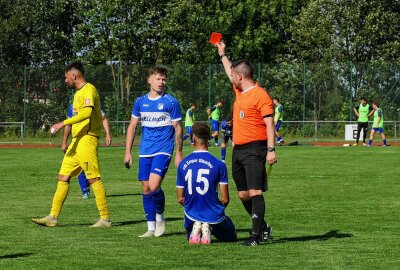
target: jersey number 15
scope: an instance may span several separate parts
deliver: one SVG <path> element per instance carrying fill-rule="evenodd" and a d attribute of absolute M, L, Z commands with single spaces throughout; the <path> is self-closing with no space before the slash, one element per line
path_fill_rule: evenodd
<path fill-rule="evenodd" d="M 202 195 L 206 194 L 209 188 L 209 183 L 208 179 L 203 175 L 209 175 L 210 171 L 209 169 L 199 169 L 197 175 L 196 183 L 203 183 L 203 188 L 202 188 L 199 186 L 198 185 L 195 189 L 198 194 Z M 189 169 L 185 176 L 185 181 L 189 182 L 188 183 L 188 192 L 191 196 L 193 194 L 192 175 L 192 169 Z"/>

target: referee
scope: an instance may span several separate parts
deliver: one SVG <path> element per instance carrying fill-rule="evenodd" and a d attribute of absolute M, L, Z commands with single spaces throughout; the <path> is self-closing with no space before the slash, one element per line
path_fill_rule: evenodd
<path fill-rule="evenodd" d="M 215 45 L 217 48 L 226 73 L 228 77 L 233 84 L 233 88 L 236 99 L 235 99 L 233 111 L 233 138 L 234 146 L 232 158 L 232 174 L 238 191 L 239 197 L 243 204 L 247 212 L 251 215 L 252 223 L 252 229 L 250 237 L 241 245 L 248 246 L 254 246 L 260 244 L 260 242 L 267 240 L 272 231 L 265 221 L 265 201 L 263 195 L 267 188 L 266 160 L 271 165 L 277 162 L 274 145 L 275 141 L 274 114 L 274 106 L 271 98 L 268 94 L 266 90 L 258 86 L 253 79 L 253 70 L 250 62 L 246 60 L 240 60 L 232 63 L 225 54 L 226 45 L 221 42 Z"/>

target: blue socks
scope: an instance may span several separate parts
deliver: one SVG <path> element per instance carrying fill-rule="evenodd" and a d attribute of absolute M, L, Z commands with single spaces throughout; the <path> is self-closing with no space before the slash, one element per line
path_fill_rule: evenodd
<path fill-rule="evenodd" d="M 142 196 L 144 211 L 146 216 L 146 220 L 149 221 L 155 221 L 156 219 L 156 211 L 153 202 L 152 194 L 143 194 Z"/>
<path fill-rule="evenodd" d="M 78 181 L 82 192 L 84 194 L 88 193 L 90 190 L 90 186 L 88 181 L 86 177 L 84 172 L 81 172 L 78 177 Z"/>
<path fill-rule="evenodd" d="M 221 148 L 221 159 L 224 160 L 225 160 L 226 154 L 226 148 Z"/>
<path fill-rule="evenodd" d="M 372 145 L 372 140 L 369 140 L 368 145 L 372 146 L 370 145 Z"/>
<path fill-rule="evenodd" d="M 185 141 L 189 136 L 190 135 L 186 134 L 183 136 L 183 141 Z"/>
<path fill-rule="evenodd" d="M 160 189 L 152 193 L 151 194 L 154 207 L 155 211 L 157 214 L 161 214 L 164 213 L 165 207 L 165 196 L 163 191 L 160 187 Z"/>
<path fill-rule="evenodd" d="M 386 139 L 383 140 L 383 141 L 384 146 L 385 145 L 387 144 Z"/>

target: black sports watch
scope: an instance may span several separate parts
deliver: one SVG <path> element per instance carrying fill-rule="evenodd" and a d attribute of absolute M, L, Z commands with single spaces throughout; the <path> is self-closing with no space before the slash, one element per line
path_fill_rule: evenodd
<path fill-rule="evenodd" d="M 275 152 L 275 148 L 273 147 L 268 147 L 267 150 L 269 152 Z"/>

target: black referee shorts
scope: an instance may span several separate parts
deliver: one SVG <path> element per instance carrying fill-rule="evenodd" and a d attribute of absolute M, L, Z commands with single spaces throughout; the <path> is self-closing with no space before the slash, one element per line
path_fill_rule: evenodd
<path fill-rule="evenodd" d="M 266 191 L 268 188 L 266 168 L 267 142 L 265 141 L 257 141 L 242 145 L 235 145 L 233 150 L 232 161 L 232 175 L 236 185 L 238 191 L 247 191 L 251 189 L 258 190 Z"/>

